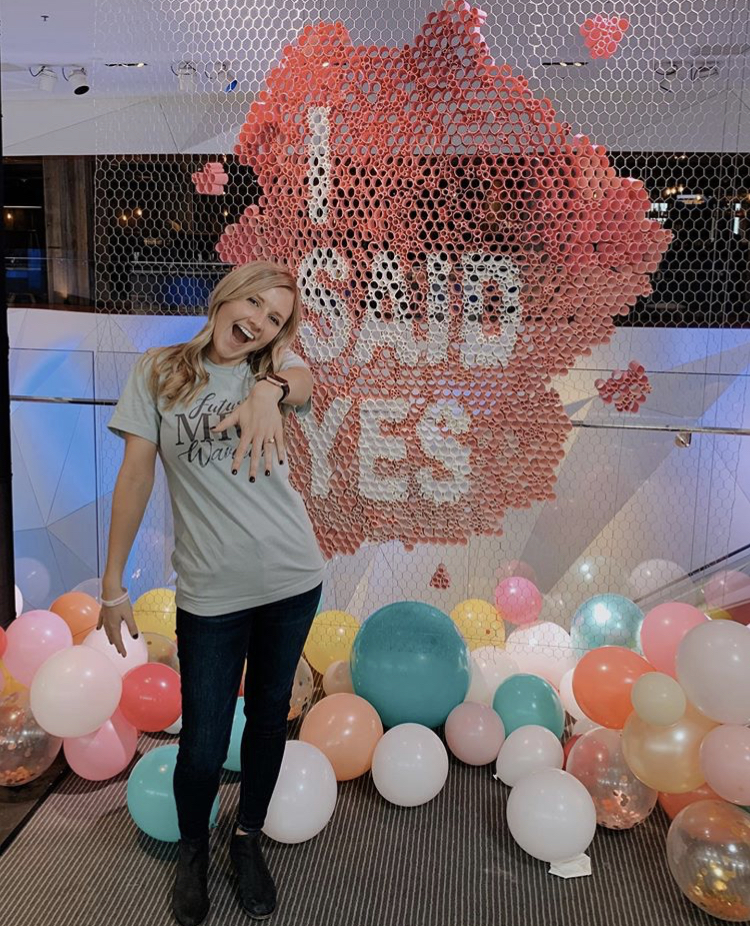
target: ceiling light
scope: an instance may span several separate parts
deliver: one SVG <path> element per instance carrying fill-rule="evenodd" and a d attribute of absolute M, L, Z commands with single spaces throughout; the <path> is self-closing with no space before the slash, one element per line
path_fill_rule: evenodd
<path fill-rule="evenodd" d="M 42 91 L 51 92 L 55 87 L 57 79 L 57 74 L 49 65 L 42 65 L 37 72 L 29 68 L 30 73 L 37 78 L 37 88 Z"/>
<path fill-rule="evenodd" d="M 108 67 L 135 68 L 142 68 L 148 65 L 146 62 L 122 62 L 118 63 L 106 63 L 105 66 Z"/>
<path fill-rule="evenodd" d="M 88 93 L 90 88 L 85 67 L 74 67 L 69 77 L 65 72 L 64 66 L 62 71 L 64 79 L 71 84 L 75 95 L 82 95 Z"/>
<path fill-rule="evenodd" d="M 178 78 L 179 86 L 180 91 L 190 91 L 195 90 L 197 83 L 197 68 L 192 62 L 186 61 L 182 61 L 175 67 L 171 66 L 172 73 Z"/>

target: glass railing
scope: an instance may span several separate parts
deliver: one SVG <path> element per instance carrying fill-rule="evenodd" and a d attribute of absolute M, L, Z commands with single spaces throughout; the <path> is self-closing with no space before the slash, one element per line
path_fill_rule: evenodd
<path fill-rule="evenodd" d="M 649 373 L 652 390 L 638 415 L 619 414 L 603 403 L 592 384 L 607 370 L 576 370 L 556 383 L 572 422 L 551 500 L 505 510 L 501 536 L 471 535 L 465 544 L 421 543 L 407 550 L 400 541 L 364 542 L 355 553 L 337 553 L 329 560 L 326 606 L 355 611 L 360 619 L 387 602 L 408 599 L 426 600 L 448 612 L 469 597 L 493 601 L 498 578 L 514 570 L 532 577 L 545 598 L 540 618 L 568 627 L 578 605 L 593 595 L 614 592 L 635 600 L 645 610 L 666 599 L 688 601 L 706 609 L 712 606 L 702 595 L 708 581 L 722 572 L 746 572 L 750 542 L 750 430 L 749 377 L 741 372 Z M 14 510 L 17 580 L 30 606 L 46 608 L 56 596 L 102 574 L 105 559 L 112 495 L 124 446 L 105 426 L 138 352 L 148 346 L 141 338 L 148 320 L 130 317 L 132 350 L 106 350 L 94 317 L 89 349 L 38 350 L 15 346 L 10 357 Z M 159 464 L 157 482 L 124 577 L 134 595 L 172 584 L 172 517 L 163 473 Z M 188 318 L 179 324 L 195 326 L 199 320 Z"/>

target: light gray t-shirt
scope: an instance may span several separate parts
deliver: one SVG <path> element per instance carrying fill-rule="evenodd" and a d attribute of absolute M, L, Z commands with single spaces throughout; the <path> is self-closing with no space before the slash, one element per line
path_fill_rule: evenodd
<path fill-rule="evenodd" d="M 210 381 L 191 403 L 164 410 L 162 401 L 155 402 L 148 386 L 149 360 L 134 366 L 107 427 L 121 438 L 128 432 L 156 443 L 167 477 L 174 519 L 175 546 L 172 561 L 177 577 L 176 604 L 186 611 L 203 616 L 214 616 L 262 605 L 311 590 L 323 580 L 325 565 L 302 498 L 290 483 L 288 453 L 282 466 L 275 455 L 270 477 L 265 476 L 262 456 L 255 484 L 248 480 L 249 456 L 236 476 L 231 473 L 233 454 L 240 436 L 234 427 L 219 435 L 209 430 L 245 399 L 255 382 L 246 364 L 225 367 L 204 360 Z M 277 371 L 306 365 L 300 357 L 288 349 Z M 310 412 L 311 401 L 296 410 L 301 416 Z"/>

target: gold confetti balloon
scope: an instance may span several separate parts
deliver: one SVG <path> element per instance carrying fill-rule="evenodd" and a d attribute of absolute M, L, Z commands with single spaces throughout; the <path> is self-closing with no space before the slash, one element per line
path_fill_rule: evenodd
<path fill-rule="evenodd" d="M 676 815 L 670 827 L 667 839 L 667 854 L 670 871 L 680 889 L 693 903 L 712 916 L 728 922 L 743 922 L 750 919 L 750 815 L 735 805 L 723 801 L 707 800 L 690 804 Z"/>

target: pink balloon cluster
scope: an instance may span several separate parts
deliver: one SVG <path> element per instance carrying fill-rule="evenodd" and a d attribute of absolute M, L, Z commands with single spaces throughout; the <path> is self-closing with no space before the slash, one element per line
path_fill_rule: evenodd
<path fill-rule="evenodd" d="M 62 616 L 50 610 L 34 610 L 18 616 L 2 636 L 4 665 L 8 673 L 21 685 L 28 689 L 28 724 L 33 724 L 37 736 L 44 735 L 57 747 L 47 752 L 46 765 L 19 771 L 15 756 L 0 744 L 0 782 L 12 775 L 14 784 L 25 783 L 39 776 L 53 762 L 61 745 L 72 769 L 82 777 L 91 780 L 105 780 L 125 769 L 134 756 L 139 731 L 161 731 L 174 723 L 181 714 L 180 675 L 171 667 L 148 660 L 148 647 L 142 634 L 137 639 L 123 633 L 124 658 L 109 641 L 103 629 L 90 631 L 80 645 L 75 645 L 70 625 Z M 9 715 L 19 716 L 17 709 L 8 704 Z M 6 701 L 15 695 L 0 699 L 0 715 Z"/>

